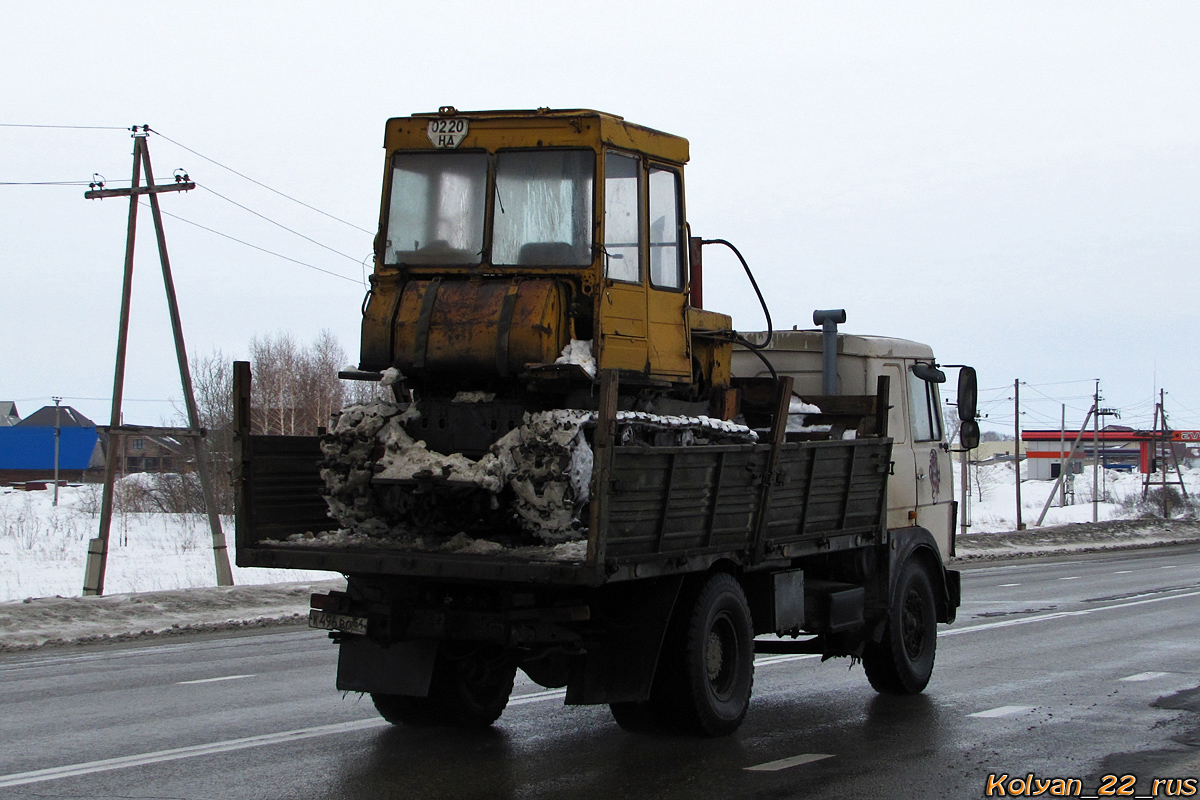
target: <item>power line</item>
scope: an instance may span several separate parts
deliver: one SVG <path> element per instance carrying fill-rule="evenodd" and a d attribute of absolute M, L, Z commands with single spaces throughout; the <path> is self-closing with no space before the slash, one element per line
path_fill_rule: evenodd
<path fill-rule="evenodd" d="M 0 181 L 0 186 L 85 186 L 89 185 L 89 181 L 32 181 L 28 182 L 8 181 Z"/>
<path fill-rule="evenodd" d="M 329 218 L 373 236 L 375 232 L 367 229 L 328 213 L 285 193 L 275 189 L 240 172 L 192 149 L 154 129 L 153 132 L 167 141 L 201 158 L 265 189 Z"/>
<path fill-rule="evenodd" d="M 361 260 L 322 243 L 306 235 L 284 225 L 256 211 L 221 194 L 204 185 L 197 183 L 198 187 L 274 225 L 307 241 L 352 261 L 357 264 Z"/>
<path fill-rule="evenodd" d="M 359 280 L 312 265 L 253 244 L 166 211 L 160 209 L 160 213 L 164 215 L 230 240 L 251 248 L 277 257 L 304 267 L 336 277 L 359 285 Z M 142 205 L 148 207 L 146 201 L 141 201 Z"/>
<path fill-rule="evenodd" d="M 75 397 L 56 395 L 64 400 L 87 401 L 110 401 L 112 397 Z M 123 402 L 149 402 L 153 403 L 172 402 L 168 399 L 151 399 L 123 398 Z M 52 396 L 41 396 L 37 397 L 17 398 L 9 402 L 33 402 L 52 399 Z"/>
<path fill-rule="evenodd" d="M 67 125 L 31 124 L 9 123 L 0 123 L 0 127 L 42 129 L 65 129 L 88 130 L 117 130 L 128 131 L 129 127 L 119 126 L 101 126 Z"/>

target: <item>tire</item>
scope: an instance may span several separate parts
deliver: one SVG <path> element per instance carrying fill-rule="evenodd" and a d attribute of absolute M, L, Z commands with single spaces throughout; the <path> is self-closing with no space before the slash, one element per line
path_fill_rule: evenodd
<path fill-rule="evenodd" d="M 517 666 L 485 651 L 478 651 L 457 655 L 443 651 L 439 653 L 431 680 L 429 694 L 425 697 L 378 694 L 371 695 L 376 708 L 384 719 L 394 724 L 401 723 L 417 727 L 442 726 L 464 728 L 479 728 L 491 726 L 503 713 L 512 690 Z"/>
<path fill-rule="evenodd" d="M 650 703 L 650 710 L 657 715 L 668 715 L 686 731 L 710 737 L 729 735 L 739 728 L 748 709 L 753 682 L 753 626 L 749 607 L 740 584 L 732 576 L 721 573 L 710 577 L 690 604 L 679 605 L 665 646 L 664 655 Z"/>
<path fill-rule="evenodd" d="M 923 692 L 931 677 L 935 658 L 937 628 L 935 603 L 931 580 L 926 568 L 916 560 L 908 559 L 901 568 L 882 640 L 878 643 L 870 642 L 863 649 L 863 665 L 871 686 L 879 693 L 909 695 Z"/>

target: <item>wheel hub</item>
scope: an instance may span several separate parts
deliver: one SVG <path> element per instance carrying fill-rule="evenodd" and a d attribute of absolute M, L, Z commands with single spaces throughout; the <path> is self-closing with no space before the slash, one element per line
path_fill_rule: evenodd
<path fill-rule="evenodd" d="M 925 607 L 923 600 L 918 592 L 910 590 L 906 597 L 902 610 L 902 636 L 905 649 L 910 658 L 915 660 L 921 656 L 924 648 L 926 632 Z"/>

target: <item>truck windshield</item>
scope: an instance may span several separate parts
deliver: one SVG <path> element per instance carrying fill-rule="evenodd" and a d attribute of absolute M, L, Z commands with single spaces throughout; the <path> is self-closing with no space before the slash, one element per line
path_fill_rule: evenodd
<path fill-rule="evenodd" d="M 487 185 L 488 157 L 486 153 L 397 153 L 394 159 L 384 258 L 386 264 L 479 264 L 482 257 Z"/>
<path fill-rule="evenodd" d="M 492 263 L 502 265 L 576 266 L 588 264 L 592 261 L 592 239 L 594 155 L 592 150 L 542 150 L 538 151 L 505 151 L 497 156 L 492 252 Z"/>

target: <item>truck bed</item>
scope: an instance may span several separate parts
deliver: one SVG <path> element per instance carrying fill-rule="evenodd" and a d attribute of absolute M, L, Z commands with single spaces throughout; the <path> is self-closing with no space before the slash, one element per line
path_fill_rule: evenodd
<path fill-rule="evenodd" d="M 891 439 L 875 437 L 846 440 L 779 443 L 773 480 L 767 480 L 774 446 L 767 444 L 673 447 L 614 446 L 608 480 L 599 482 L 604 493 L 583 555 L 564 560 L 526 550 L 497 552 L 485 555 L 328 543 L 318 539 L 288 542 L 292 535 L 336 531 L 337 524 L 326 512 L 318 466 L 322 457 L 317 436 L 240 435 L 235 442 L 236 524 L 237 565 L 246 566 L 328 570 L 345 573 L 421 576 L 471 581 L 531 582 L 582 586 L 704 569 L 725 558 L 747 568 L 775 564 L 792 557 L 859 546 L 879 535 L 884 522 Z"/>

